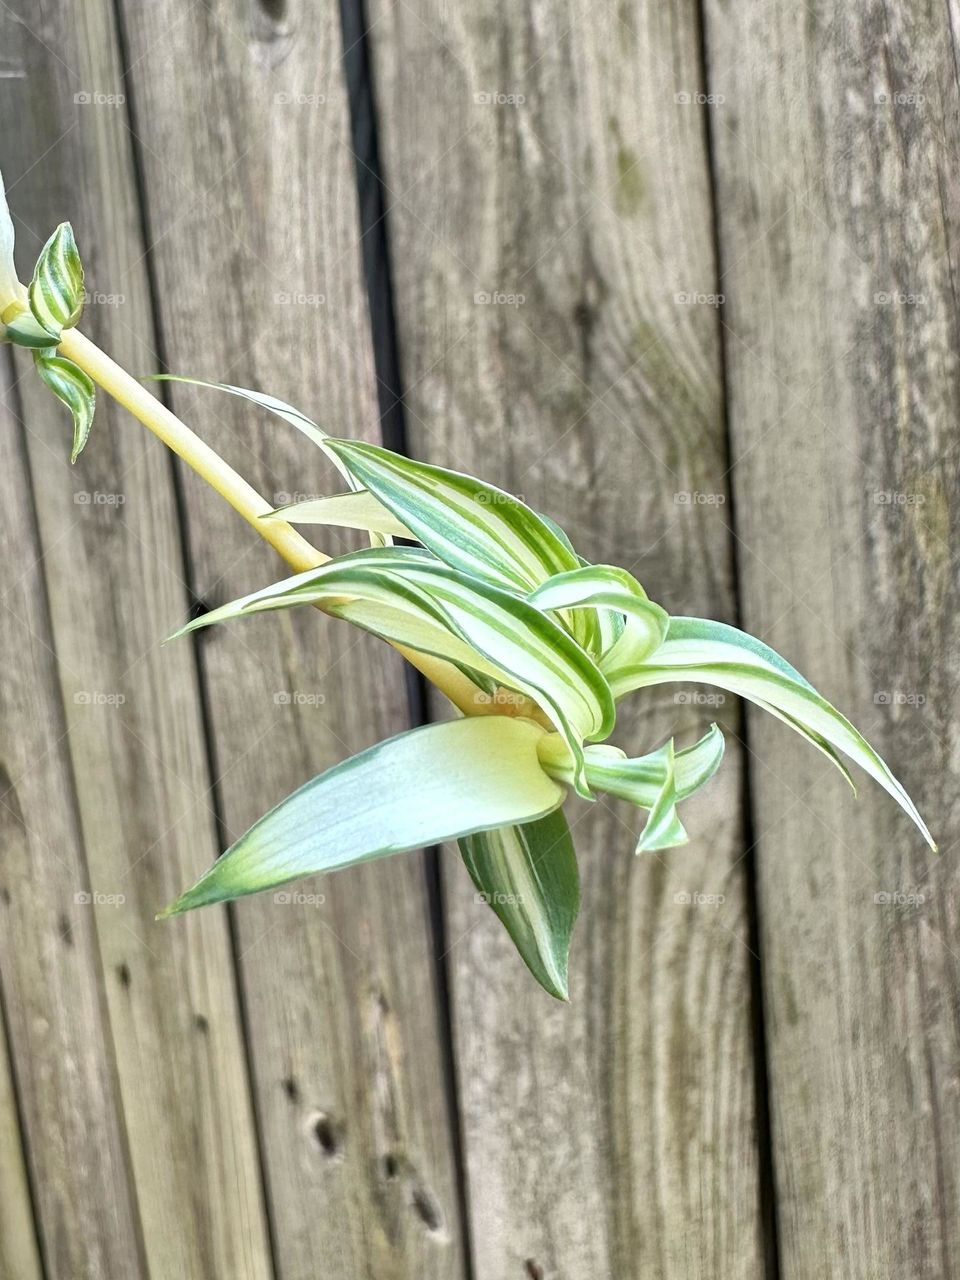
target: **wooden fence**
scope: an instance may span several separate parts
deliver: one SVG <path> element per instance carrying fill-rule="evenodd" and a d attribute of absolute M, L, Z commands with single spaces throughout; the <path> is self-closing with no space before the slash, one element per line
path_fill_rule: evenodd
<path fill-rule="evenodd" d="M 561 518 L 586 556 L 627 564 L 671 611 L 738 620 L 788 655 L 877 742 L 943 844 L 933 859 L 882 792 L 866 784 L 859 803 L 799 739 L 724 700 L 651 691 L 622 722 L 617 740 L 637 750 L 719 719 L 731 738 L 725 769 L 691 813 L 692 844 L 663 856 L 632 857 L 633 814 L 607 804 L 576 815 L 585 886 L 569 1007 L 536 989 L 453 853 L 399 857 L 306 884 L 314 899 L 277 905 L 271 895 L 157 926 L 152 915 L 267 807 L 314 773 L 421 715 L 392 653 L 316 616 L 275 615 L 160 648 L 184 616 L 280 576 L 270 552 L 128 417 L 102 402 L 88 452 L 70 469 L 64 415 L 21 361 L 0 362 L 2 849 L 0 865 L 0 1275 L 4 1279 L 648 1280 L 923 1280 L 960 1275 L 960 946 L 955 842 L 960 745 L 957 726 L 960 133 L 956 13 L 951 6 L 654 0 L 456 5 L 437 0 L 368 0 L 367 13 L 327 0 L 1 0 L 0 146 L 25 272 L 57 220 L 73 219 L 92 288 L 85 323 L 94 338 L 134 372 L 169 369 L 260 387 L 304 406 L 327 427 L 481 473 Z M 240 403 L 174 386 L 170 403 L 271 498 L 331 489 L 311 448 Z"/>

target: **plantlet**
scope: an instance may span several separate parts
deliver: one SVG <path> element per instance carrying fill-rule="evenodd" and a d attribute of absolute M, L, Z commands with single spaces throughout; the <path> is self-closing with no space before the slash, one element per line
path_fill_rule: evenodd
<path fill-rule="evenodd" d="M 713 684 L 749 700 L 786 722 L 848 775 L 841 752 L 884 786 L 934 845 L 911 799 L 867 740 L 791 666 L 762 642 L 724 623 L 668 615 L 624 568 L 585 563 L 554 521 L 480 479 L 410 460 L 372 444 L 332 438 L 304 414 L 275 398 L 229 385 L 197 383 L 250 401 L 301 431 L 336 465 L 346 484 L 345 492 L 275 510 L 141 385 L 79 332 L 84 276 L 70 226 L 62 224 L 44 247 L 28 290 L 17 279 L 13 265 L 13 228 L 0 185 L 0 338 L 33 350 L 37 372 L 74 416 L 73 461 L 89 438 L 97 385 L 126 407 L 219 491 L 284 558 L 296 574 L 202 616 L 177 634 L 262 612 L 312 605 L 395 645 L 451 702 L 459 717 L 397 735 L 313 779 L 263 817 L 161 915 L 165 916 L 272 888 L 310 874 L 455 838 L 479 892 L 498 914 L 534 976 L 553 995 L 566 998 L 569 943 L 579 904 L 578 866 L 562 805 L 571 791 L 588 800 L 603 792 L 629 801 L 646 813 L 636 851 L 667 849 L 687 841 L 677 806 L 712 777 L 723 757 L 723 737 L 715 725 L 695 744 L 679 750 L 672 740 L 637 758 L 610 744 L 619 700 L 648 686 L 674 681 Z M 345 527 L 367 531 L 370 547 L 330 559 L 304 539 L 292 525 Z"/>

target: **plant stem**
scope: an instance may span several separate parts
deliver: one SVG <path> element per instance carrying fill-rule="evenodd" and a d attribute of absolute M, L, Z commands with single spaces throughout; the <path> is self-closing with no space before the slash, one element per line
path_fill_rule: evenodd
<path fill-rule="evenodd" d="M 77 329 L 67 329 L 62 332 L 59 351 L 91 376 L 92 380 L 141 422 L 229 502 L 232 506 L 282 557 L 295 572 L 305 572 L 328 561 L 330 557 L 313 546 L 289 524 L 280 520 L 265 520 L 260 517 L 272 510 L 271 505 L 208 445 L 139 382 Z M 532 702 L 501 705 L 476 688 L 468 678 L 442 659 L 397 645 L 393 646 L 465 715 L 490 714 L 536 715 L 537 710 Z"/>

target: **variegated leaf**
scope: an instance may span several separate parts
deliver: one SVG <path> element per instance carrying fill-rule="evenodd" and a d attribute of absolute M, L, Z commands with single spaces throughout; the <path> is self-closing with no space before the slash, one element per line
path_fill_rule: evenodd
<path fill-rule="evenodd" d="M 42 351 L 36 351 L 34 357 L 36 367 L 44 383 L 70 411 L 73 418 L 74 432 L 70 463 L 75 463 L 86 443 L 93 423 L 96 396 L 94 383 L 87 374 L 71 361 L 61 356 Z"/>
<path fill-rule="evenodd" d="M 575 609 L 601 610 L 622 619 L 622 624 L 602 633 L 609 646 L 601 655 L 600 666 L 612 684 L 618 670 L 642 660 L 654 651 L 666 636 L 669 617 L 662 608 L 651 601 L 635 578 L 625 570 L 609 565 L 585 565 L 551 578 L 528 597 L 537 608 L 548 611 Z"/>
<path fill-rule="evenodd" d="M 63 222 L 50 237 L 40 254 L 29 289 L 29 306 L 37 322 L 52 335 L 59 337 L 62 330 L 76 325 L 83 310 L 84 296 L 84 273 L 71 225 Z"/>
<path fill-rule="evenodd" d="M 826 700 L 781 656 L 757 639 L 727 625 L 706 620 L 680 617 L 671 619 L 666 640 L 649 659 L 609 674 L 617 697 L 631 690 L 671 681 L 706 683 L 724 688 L 757 704 L 782 719 L 838 764 L 837 752 L 843 751 L 877 781 L 910 816 L 933 849 L 935 844 L 912 800 L 881 757 L 847 719 Z"/>
<path fill-rule="evenodd" d="M 571 938 L 580 903 L 580 885 L 576 856 L 567 821 L 561 809 L 535 821 L 480 832 L 459 840 L 462 857 L 477 888 L 479 899 L 489 905 L 501 920 L 531 973 L 549 994 L 565 1001 L 568 997 L 568 957 Z"/>
<path fill-rule="evenodd" d="M 467 836 L 488 827 L 512 824 L 542 817 L 562 804 L 565 790 L 544 772 L 538 761 L 537 744 L 544 731 L 530 722 L 501 716 L 457 720 L 415 729 L 374 746 L 311 780 L 258 821 L 189 889 L 161 914 L 166 916 L 278 887 L 312 873 L 329 871 L 388 855 Z"/>

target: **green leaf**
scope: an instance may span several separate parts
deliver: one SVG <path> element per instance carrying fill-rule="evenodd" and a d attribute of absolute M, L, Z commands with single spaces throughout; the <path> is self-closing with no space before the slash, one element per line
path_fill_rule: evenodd
<path fill-rule="evenodd" d="M 591 798 L 583 772 L 582 741 L 605 738 L 614 725 L 615 709 L 607 682 L 591 659 L 556 623 L 518 597 L 442 565 L 420 548 L 383 548 L 352 553 L 219 608 L 191 623 L 184 631 L 256 611 L 311 604 L 395 642 L 454 661 L 536 699 L 564 737 L 574 762 L 574 784 L 581 795 Z"/>
<path fill-rule="evenodd" d="M 301 411 L 272 395 L 228 384 L 169 374 L 158 374 L 145 377 L 143 381 L 167 381 L 220 391 L 245 400 L 273 414 L 292 426 L 324 451 L 345 480 L 351 490 L 356 491 L 361 487 L 354 479 L 350 471 L 335 453 L 328 447 L 329 437 L 316 423 Z M 372 531 L 370 540 L 374 546 L 383 544 L 384 535 Z"/>
<path fill-rule="evenodd" d="M 23 290 L 18 278 L 14 261 L 15 232 L 6 197 L 2 173 L 0 173 L 0 313 L 13 302 L 22 300 Z"/>
<path fill-rule="evenodd" d="M 933 849 L 937 847 L 910 797 L 882 759 L 853 725 L 812 687 L 786 660 L 760 641 L 726 624 L 691 618 L 671 618 L 666 642 L 647 660 L 609 675 L 616 697 L 634 689 L 672 681 L 705 683 L 722 687 L 749 700 L 788 723 L 839 765 L 836 753 L 841 750 L 873 777 L 897 802 L 912 819 Z"/>
<path fill-rule="evenodd" d="M 626 800 L 638 807 L 651 812 L 638 843 L 637 852 L 653 849 L 663 849 L 686 843 L 688 838 L 676 812 L 676 804 L 694 793 L 715 774 L 723 758 L 725 739 L 716 724 L 694 745 L 675 752 L 673 739 L 657 750 L 637 758 L 628 758 L 622 750 L 608 744 L 588 746 L 584 751 L 586 778 L 591 787 Z M 559 735 L 548 735 L 540 744 L 541 763 L 558 781 L 572 782 L 569 756 Z"/>
<path fill-rule="evenodd" d="M 30 312 L 22 312 L 5 326 L 7 339 L 17 345 L 31 349 L 55 350 L 59 339 L 47 331 Z"/>
<path fill-rule="evenodd" d="M 568 999 L 567 975 L 569 946 L 580 903 L 580 890 L 577 860 L 564 812 L 559 809 L 535 821 L 477 833 L 459 840 L 460 852 L 481 897 L 500 918 L 530 971 L 548 993 L 562 1000 Z"/>
<path fill-rule="evenodd" d="M 308 500 L 286 505 L 264 515 L 263 520 L 282 519 L 295 524 L 312 524 L 355 529 L 414 540 L 414 534 L 405 526 L 369 491 L 362 489 L 328 497 Z"/>
<path fill-rule="evenodd" d="M 72 413 L 74 426 L 74 435 L 70 463 L 75 463 L 86 443 L 92 426 L 95 409 L 95 385 L 88 375 L 74 363 L 64 357 L 37 351 L 34 356 L 35 365 L 44 383 Z"/>
<path fill-rule="evenodd" d="M 549 611 L 561 609 L 596 609 L 622 616 L 624 626 L 601 633 L 610 647 L 603 652 L 600 667 L 612 682 L 623 667 L 632 666 L 647 657 L 661 644 L 667 633 L 669 617 L 663 609 L 648 599 L 642 587 L 630 573 L 615 566 L 588 565 L 554 576 L 531 594 L 527 599 L 538 608 Z"/>
<path fill-rule="evenodd" d="M 58 339 L 62 330 L 76 325 L 83 310 L 84 296 L 84 273 L 71 225 L 63 222 L 57 228 L 41 251 L 29 289 L 29 302 L 32 313 L 39 324 Z"/>
<path fill-rule="evenodd" d="M 541 769 L 536 746 L 544 731 L 530 721 L 500 717 L 479 717 L 420 727 L 378 744 L 314 778 L 258 821 L 189 889 L 161 914 L 166 916 L 273 888 L 312 873 L 330 871 L 371 859 L 467 836 L 483 829 L 540 818 L 562 804 L 564 790 Z"/>
<path fill-rule="evenodd" d="M 406 458 L 386 449 L 360 441 L 329 439 L 326 448 L 341 459 L 356 479 L 380 500 L 428 549 L 449 566 L 501 588 L 525 594 L 555 574 L 578 567 L 579 561 L 564 535 L 516 497 L 471 476 Z M 574 620 L 572 631 L 584 648 L 596 643 L 597 623 L 592 613 L 584 612 Z"/>

